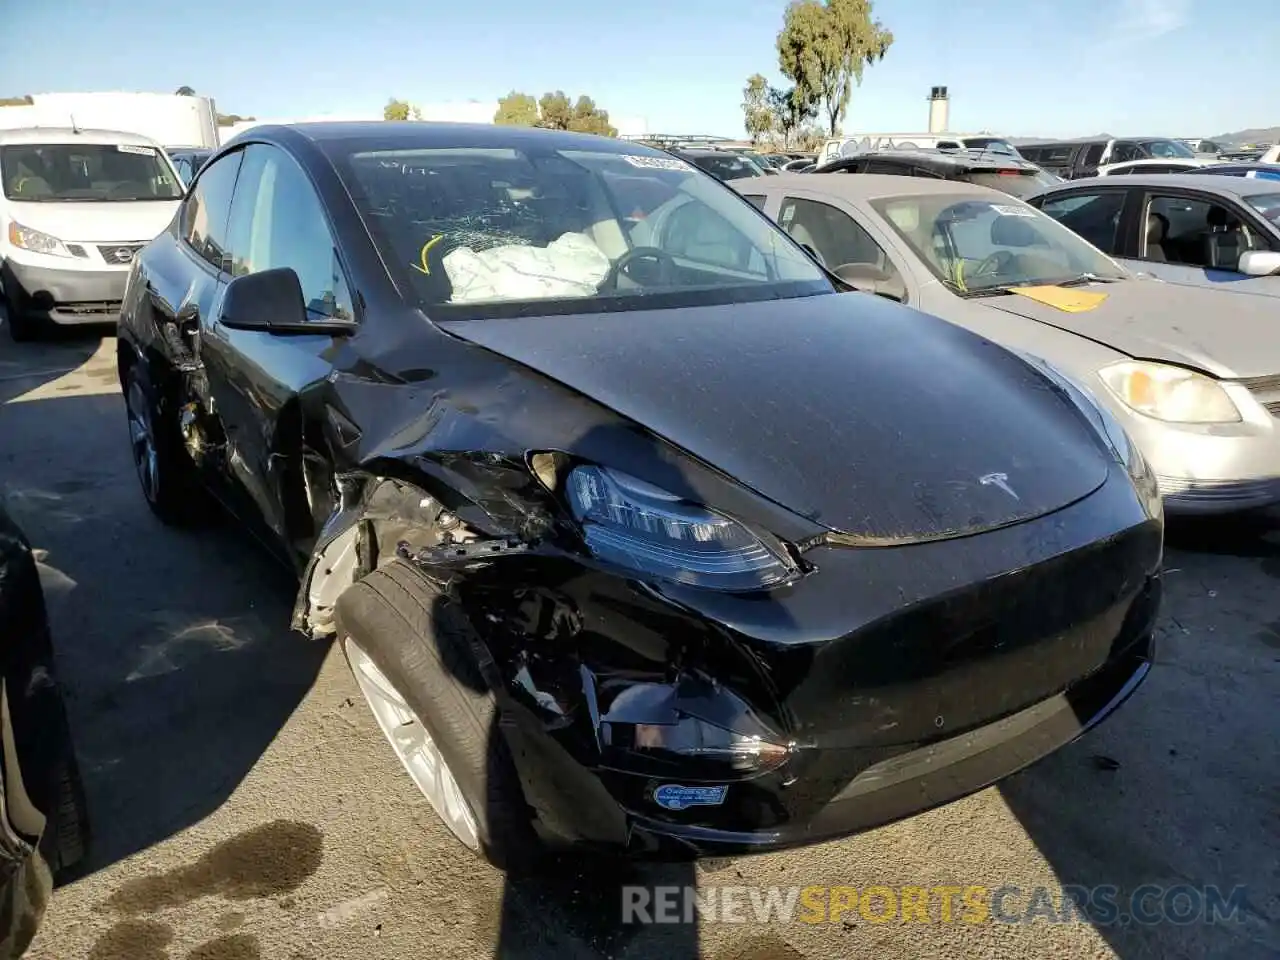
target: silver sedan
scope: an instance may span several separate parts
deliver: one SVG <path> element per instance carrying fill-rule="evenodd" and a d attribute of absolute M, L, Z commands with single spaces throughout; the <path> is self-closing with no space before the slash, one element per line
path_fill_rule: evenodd
<path fill-rule="evenodd" d="M 1270 298 L 1232 295 L 1139 277 L 1030 205 L 995 190 L 966 183 L 897 176 L 786 174 L 733 182 L 731 186 L 767 214 L 834 273 L 858 290 L 899 300 L 1051 364 L 1103 401 L 1147 456 L 1170 513 L 1221 513 L 1280 503 L 1280 330 Z"/>

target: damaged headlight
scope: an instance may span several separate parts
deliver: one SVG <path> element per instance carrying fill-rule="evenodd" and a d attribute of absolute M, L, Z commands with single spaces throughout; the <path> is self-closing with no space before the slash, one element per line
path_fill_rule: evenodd
<path fill-rule="evenodd" d="M 567 477 L 566 494 L 574 516 L 581 524 L 586 543 L 596 556 L 646 574 L 685 584 L 728 591 L 746 591 L 772 588 L 793 578 L 796 566 L 740 523 L 632 477 L 602 467 L 583 465 L 574 468 Z"/>

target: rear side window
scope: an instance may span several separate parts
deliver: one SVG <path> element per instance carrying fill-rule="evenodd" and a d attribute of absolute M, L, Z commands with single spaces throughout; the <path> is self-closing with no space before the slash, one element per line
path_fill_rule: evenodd
<path fill-rule="evenodd" d="M 765 203 L 765 197 L 762 195 L 743 195 L 745 199 L 758 209 L 763 210 Z"/>
<path fill-rule="evenodd" d="M 1041 148 L 1038 152 L 1038 162 L 1063 164 L 1071 161 L 1075 148 L 1071 144 Z"/>
<path fill-rule="evenodd" d="M 864 173 L 873 174 L 906 175 L 911 174 L 911 166 L 882 159 L 874 159 L 867 162 L 864 169 Z"/>
<path fill-rule="evenodd" d="M 196 253 L 220 270 L 229 271 L 230 267 L 228 254 L 227 227 L 233 193 L 238 172 L 243 156 L 243 151 L 237 151 L 219 159 L 204 169 L 184 205 L 181 222 L 183 237 Z"/>
<path fill-rule="evenodd" d="M 1106 253 L 1114 255 L 1118 254 L 1118 238 L 1120 221 L 1126 195 L 1121 189 L 1095 194 L 1083 194 L 1075 193 L 1064 197 L 1048 198 L 1040 206 L 1041 211 L 1058 221 Z"/>
<path fill-rule="evenodd" d="M 1096 143 L 1090 145 L 1087 149 L 1083 158 L 1083 165 L 1088 166 L 1097 166 L 1101 161 L 1105 148 L 1105 144 Z"/>

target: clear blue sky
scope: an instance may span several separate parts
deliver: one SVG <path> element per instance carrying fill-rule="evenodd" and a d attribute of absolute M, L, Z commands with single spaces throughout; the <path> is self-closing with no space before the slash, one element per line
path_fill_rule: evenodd
<path fill-rule="evenodd" d="M 148 0 L 109 5 L 99 0 L 0 0 L 5 7 L 5 55 L 0 62 L 0 95 L 110 89 L 172 91 L 184 83 L 216 98 L 220 111 L 274 118 L 378 109 L 392 95 L 419 103 L 493 99 L 511 90 L 587 93 L 614 115 L 646 118 L 650 131 L 741 134 L 741 86 L 752 71 L 779 80 L 774 42 L 786 0 L 482 0 L 473 3 L 432 0 L 394 4 L 372 0 L 222 0 L 208 5 Z M 907 131 L 926 127 L 928 87 L 942 83 L 950 87 L 952 130 L 989 129 L 1012 135 L 1080 135 L 1101 131 L 1206 136 L 1253 126 L 1280 125 L 1280 0 L 1195 3 L 1190 0 L 875 0 L 876 13 L 898 38 L 883 63 L 870 69 L 851 102 L 845 131 Z"/>

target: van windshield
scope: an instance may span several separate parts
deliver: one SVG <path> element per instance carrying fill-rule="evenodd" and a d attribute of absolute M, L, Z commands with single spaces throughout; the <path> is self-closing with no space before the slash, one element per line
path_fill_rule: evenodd
<path fill-rule="evenodd" d="M 124 201 L 177 200 L 184 194 L 175 173 L 156 148 L 141 145 L 85 143 L 81 144 L 16 144 L 0 147 L 0 179 L 6 199 L 23 202 Z"/>

